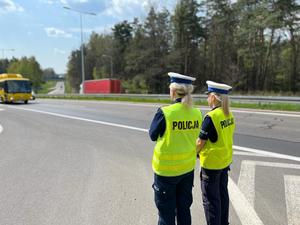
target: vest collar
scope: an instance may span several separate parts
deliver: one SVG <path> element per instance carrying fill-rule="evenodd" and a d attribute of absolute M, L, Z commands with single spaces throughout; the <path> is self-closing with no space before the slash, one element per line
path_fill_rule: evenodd
<path fill-rule="evenodd" d="M 173 104 L 178 103 L 180 103 L 182 99 L 183 98 L 177 98 L 174 102 L 173 100 Z"/>
<path fill-rule="evenodd" d="M 220 106 L 217 106 L 212 109 L 210 110 L 212 111 L 218 108 L 220 108 Z"/>

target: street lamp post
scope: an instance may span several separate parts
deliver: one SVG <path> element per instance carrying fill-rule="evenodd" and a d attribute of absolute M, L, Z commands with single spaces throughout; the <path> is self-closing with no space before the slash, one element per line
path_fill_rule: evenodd
<path fill-rule="evenodd" d="M 1 48 L 3 49 L 0 49 L 2 52 L 2 57 L 4 60 L 4 52 L 7 51 L 14 51 L 16 49 L 7 49 Z"/>
<path fill-rule="evenodd" d="M 113 78 L 113 60 L 111 56 L 109 55 L 104 54 L 101 56 L 106 57 L 108 57 L 110 60 L 110 67 L 111 71 L 110 74 L 110 78 Z"/>
<path fill-rule="evenodd" d="M 84 90 L 85 72 L 84 59 L 83 39 L 83 35 L 82 20 L 82 14 L 84 14 L 96 16 L 96 14 L 91 12 L 86 12 L 78 10 L 65 6 L 62 8 L 76 12 L 80 14 L 80 21 L 81 37 L 81 61 L 82 77 L 82 90 L 83 94 L 85 93 Z"/>

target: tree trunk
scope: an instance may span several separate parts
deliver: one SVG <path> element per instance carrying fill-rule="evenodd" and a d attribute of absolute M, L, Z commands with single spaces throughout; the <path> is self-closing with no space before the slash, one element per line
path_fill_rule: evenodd
<path fill-rule="evenodd" d="M 271 34 L 271 36 L 270 41 L 269 41 L 266 55 L 263 67 L 263 71 L 262 75 L 263 79 L 263 83 L 264 91 L 268 91 L 270 89 L 270 85 L 273 80 L 273 78 L 274 77 L 270 76 L 268 69 L 269 62 L 272 50 L 272 45 L 274 37 L 275 29 L 272 29 Z"/>

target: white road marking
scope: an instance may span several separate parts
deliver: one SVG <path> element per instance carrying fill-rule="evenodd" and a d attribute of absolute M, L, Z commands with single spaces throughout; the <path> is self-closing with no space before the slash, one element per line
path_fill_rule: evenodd
<path fill-rule="evenodd" d="M 255 167 L 257 166 L 261 166 L 277 168 L 294 169 L 299 169 L 300 171 L 300 165 L 296 164 L 279 163 L 271 162 L 255 161 L 245 160 L 243 161 L 242 161 L 239 179 L 238 182 L 238 186 L 240 189 L 244 194 L 246 198 L 252 206 L 254 206 L 255 192 Z"/>
<path fill-rule="evenodd" d="M 250 203 L 249 203 L 244 195 L 230 177 L 229 176 L 228 185 L 228 189 L 230 197 L 230 200 L 240 220 L 242 225 L 263 225 L 263 223 L 256 213 L 256 212 Z"/>
<path fill-rule="evenodd" d="M 238 146 L 236 146 L 234 144 L 233 148 L 237 150 L 249 152 L 263 155 L 270 156 L 275 158 L 286 159 L 300 162 L 300 157 L 299 157 L 288 155 L 277 153 L 270 152 L 263 150 L 256 149 L 244 147 Z"/>
<path fill-rule="evenodd" d="M 256 153 L 242 151 L 234 150 L 233 154 L 236 155 L 247 156 L 260 157 L 269 158 L 273 158 L 272 156 L 264 155 Z"/>
<path fill-rule="evenodd" d="M 0 111 L 4 111 L 4 109 L 0 108 Z"/>
<path fill-rule="evenodd" d="M 285 187 L 286 205 L 287 213 L 288 225 L 299 225 L 300 223 L 300 176 L 295 176 L 285 175 L 284 177 Z"/>
<path fill-rule="evenodd" d="M 255 167 L 253 164 L 247 163 L 249 161 L 242 161 L 241 165 L 240 174 L 238 182 L 238 186 L 241 191 L 249 202 L 252 207 L 254 207 L 255 193 Z"/>
<path fill-rule="evenodd" d="M 84 118 L 80 117 L 64 115 L 64 114 L 55 113 L 44 111 L 32 109 L 23 108 L 19 107 L 13 107 L 9 106 L 10 108 L 19 109 L 27 111 L 30 111 L 45 114 L 59 117 L 71 119 L 78 120 L 82 121 L 95 123 L 105 125 L 111 126 L 124 128 L 128 129 L 141 131 L 145 132 L 149 132 L 148 131 L 147 129 L 139 128 L 131 126 L 124 125 L 113 123 L 101 121 L 89 119 Z"/>
<path fill-rule="evenodd" d="M 284 113 L 278 113 L 266 111 L 262 112 L 263 111 L 252 111 L 248 110 L 250 111 L 244 110 L 246 111 L 240 110 L 233 110 L 235 109 L 231 110 L 232 112 L 241 113 L 255 114 L 266 115 L 271 115 L 278 116 L 287 117 L 291 117 L 300 118 L 300 114 Z"/>
<path fill-rule="evenodd" d="M 245 160 L 244 162 L 248 164 L 251 164 L 255 166 L 261 166 L 270 167 L 274 167 L 288 169 L 295 169 L 300 170 L 300 164 L 295 164 L 283 163 L 269 162 L 259 161 L 255 161 Z"/>

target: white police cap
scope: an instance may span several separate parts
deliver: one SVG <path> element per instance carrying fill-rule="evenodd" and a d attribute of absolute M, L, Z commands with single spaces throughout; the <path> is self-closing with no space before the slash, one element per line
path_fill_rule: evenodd
<path fill-rule="evenodd" d="M 196 78 L 180 74 L 179 73 L 169 72 L 168 75 L 170 76 L 171 82 L 171 83 L 186 84 L 192 84 L 192 82 L 196 80 Z"/>
<path fill-rule="evenodd" d="M 209 81 L 206 81 L 206 83 L 208 87 L 207 91 L 206 92 L 207 94 L 211 92 L 213 92 L 221 94 L 228 94 L 230 90 L 231 92 L 232 87 L 228 85 L 221 83 L 219 83 L 211 81 L 207 80 Z"/>

